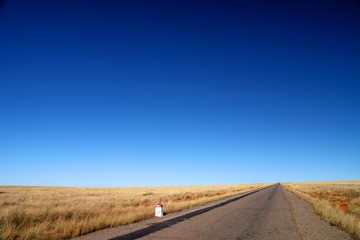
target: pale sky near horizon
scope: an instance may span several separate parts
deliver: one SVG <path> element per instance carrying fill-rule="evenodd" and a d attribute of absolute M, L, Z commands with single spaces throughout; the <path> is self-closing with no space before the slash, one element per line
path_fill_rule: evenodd
<path fill-rule="evenodd" d="M 360 180 L 360 1 L 355 1 L 199 1 L 59 1 L 45 1 L 6 0 L 0 2 L 0 185 L 112 187 L 209 185 L 278 182 L 350 180 Z"/>

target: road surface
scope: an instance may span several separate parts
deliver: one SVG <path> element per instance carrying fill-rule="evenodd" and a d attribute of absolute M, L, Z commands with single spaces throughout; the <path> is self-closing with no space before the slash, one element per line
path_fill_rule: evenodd
<path fill-rule="evenodd" d="M 293 218 L 291 207 L 284 195 L 284 191 L 280 185 L 276 185 L 220 207 L 177 223 L 157 231 L 151 233 L 138 231 L 132 234 L 114 239 L 118 240 L 123 239 L 222 239 L 268 239 L 289 240 L 287 239 L 301 240 L 301 237 L 297 230 L 296 224 Z"/>

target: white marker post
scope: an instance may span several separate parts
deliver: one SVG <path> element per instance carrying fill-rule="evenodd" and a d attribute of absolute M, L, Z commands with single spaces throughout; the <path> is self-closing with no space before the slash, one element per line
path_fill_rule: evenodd
<path fill-rule="evenodd" d="M 157 204 L 155 208 L 155 216 L 158 217 L 162 217 L 163 215 L 163 205 L 161 204 Z"/>

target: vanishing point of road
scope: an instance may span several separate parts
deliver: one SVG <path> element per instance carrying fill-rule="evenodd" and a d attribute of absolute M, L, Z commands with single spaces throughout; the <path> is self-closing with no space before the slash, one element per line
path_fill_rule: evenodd
<path fill-rule="evenodd" d="M 283 240 L 352 239 L 348 234 L 324 222 L 315 214 L 313 209 L 310 205 L 291 193 L 282 188 L 281 184 L 276 184 L 258 191 L 228 200 L 196 210 L 177 215 L 174 217 L 166 216 L 162 219 L 157 219 L 146 222 L 113 229 L 102 232 L 95 232 L 94 235 L 80 237 L 79 240 L 96 239 L 126 240 L 133 239 L 211 239 L 230 239 L 241 240 L 245 239 L 264 240 L 270 239 Z"/>

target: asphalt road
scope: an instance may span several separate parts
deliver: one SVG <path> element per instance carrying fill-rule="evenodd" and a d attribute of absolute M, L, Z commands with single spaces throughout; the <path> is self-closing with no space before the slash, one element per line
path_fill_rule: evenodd
<path fill-rule="evenodd" d="M 154 228 L 135 232 L 119 238 L 114 238 L 114 240 L 129 239 L 240 239 L 278 239 L 276 240 L 302 239 L 300 234 L 297 230 L 297 226 L 293 216 L 291 207 L 284 194 L 284 191 L 280 185 L 275 185 L 258 192 L 203 213 L 194 216 L 184 217 L 188 219 L 181 219 L 176 222 L 169 222 L 166 227 L 162 227 L 159 229 Z"/>

